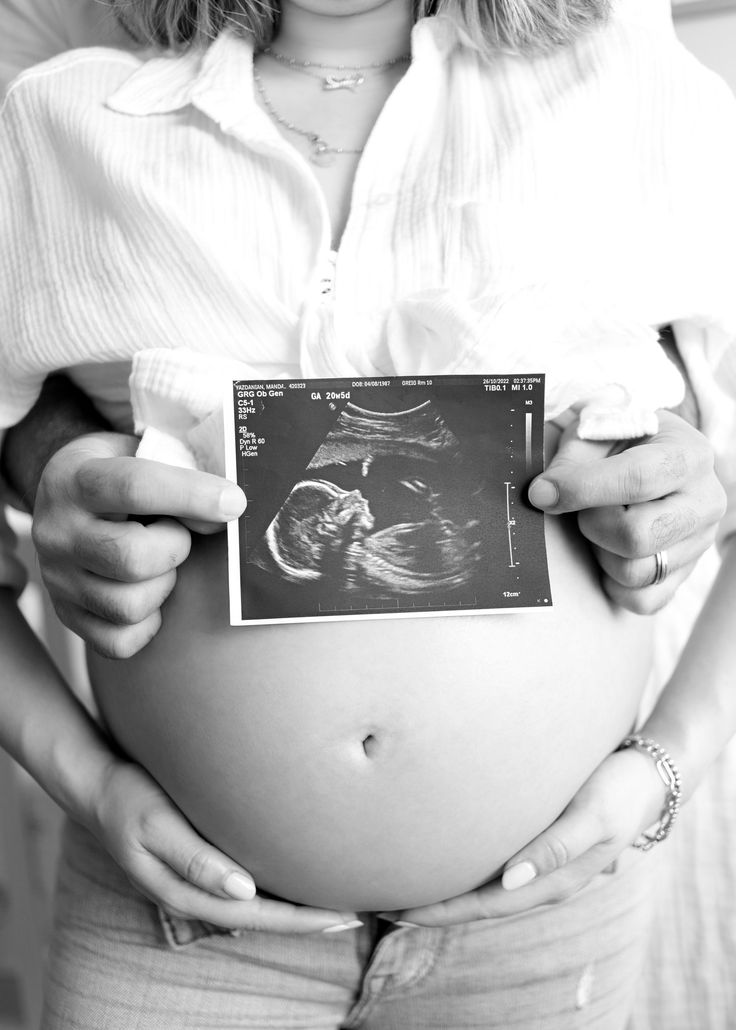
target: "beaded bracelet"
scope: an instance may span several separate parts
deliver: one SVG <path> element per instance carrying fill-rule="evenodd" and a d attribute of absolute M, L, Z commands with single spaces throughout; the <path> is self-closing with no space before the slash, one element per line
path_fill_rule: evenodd
<path fill-rule="evenodd" d="M 682 794 L 680 773 L 667 751 L 652 739 L 633 734 L 624 739 L 617 750 L 622 750 L 632 747 L 648 755 L 654 760 L 658 774 L 667 789 L 667 794 L 657 829 L 653 834 L 643 833 L 639 839 L 633 842 L 633 846 L 647 852 L 656 844 L 666 839 L 679 812 Z"/>

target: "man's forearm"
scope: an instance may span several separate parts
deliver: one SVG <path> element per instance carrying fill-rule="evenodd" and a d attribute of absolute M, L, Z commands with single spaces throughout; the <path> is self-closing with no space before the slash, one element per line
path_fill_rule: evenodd
<path fill-rule="evenodd" d="M 110 426 L 97 410 L 86 394 L 79 389 L 63 374 L 54 374 L 47 378 L 37 402 L 23 420 L 6 433 L 0 457 L 0 474 L 20 502 L 28 510 L 32 512 L 40 478 L 49 459 L 64 445 L 84 434 L 108 430 Z"/>

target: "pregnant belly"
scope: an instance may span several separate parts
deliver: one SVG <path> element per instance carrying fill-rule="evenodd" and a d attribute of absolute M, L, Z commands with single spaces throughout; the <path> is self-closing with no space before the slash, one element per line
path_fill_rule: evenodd
<path fill-rule="evenodd" d="M 90 670 L 100 710 L 117 742 L 158 780 L 201 833 L 246 867 L 263 890 L 307 904 L 363 910 L 415 906 L 466 891 L 497 874 L 502 863 L 554 819 L 594 768 L 630 729 L 648 670 L 651 621 L 614 611 L 603 596 L 588 555 L 574 531 L 557 521 L 547 531 L 555 608 L 526 614 L 229 628 L 224 539 L 200 539 L 167 605 L 161 633 L 138 657 L 117 664 L 91 655 Z"/>

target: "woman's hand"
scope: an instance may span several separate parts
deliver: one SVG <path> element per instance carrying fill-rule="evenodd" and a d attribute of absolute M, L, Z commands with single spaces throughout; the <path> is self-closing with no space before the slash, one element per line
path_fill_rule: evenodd
<path fill-rule="evenodd" d="M 33 513 L 33 536 L 41 573 L 59 618 L 94 650 L 107 658 L 126 658 L 140 651 L 156 634 L 161 624 L 161 606 L 176 583 L 176 570 L 189 554 L 192 530 L 205 534 L 219 531 L 245 508 L 245 497 L 236 485 L 209 474 L 134 458 L 137 438 L 115 433 L 99 432 L 79 437 L 58 450 L 48 462 L 38 484 Z M 143 521 L 130 520 L 128 516 L 141 516 Z"/>
<path fill-rule="evenodd" d="M 652 614 L 666 605 L 714 539 L 718 524 L 725 511 L 725 493 L 715 471 L 713 450 L 704 436 L 682 419 L 669 411 L 659 412 L 660 428 L 655 436 L 634 441 L 623 451 L 619 445 L 580 440 L 576 435 L 576 421 L 567 424 L 548 468 L 530 487 L 529 500 L 549 515 L 577 512 L 580 531 L 590 542 L 602 572 L 602 587 L 611 600 L 638 614 Z M 658 565 L 655 554 L 667 551 L 667 573 L 660 582 L 655 582 Z"/>
<path fill-rule="evenodd" d="M 665 801 L 664 788 L 653 761 L 647 756 L 632 748 L 609 755 L 584 784 L 563 813 L 552 825 L 505 863 L 502 877 L 466 894 L 433 905 L 385 915 L 393 920 L 426 926 L 441 926 L 516 914 L 543 904 L 562 901 L 580 890 L 597 875 L 606 871 L 632 842 L 659 820 Z"/>
<path fill-rule="evenodd" d="M 248 873 L 217 849 L 202 839 L 151 777 L 138 765 L 113 759 L 105 775 L 99 779 L 90 816 L 84 821 L 139 891 L 171 915 L 199 920 L 230 929 L 244 929 L 285 933 L 333 932 L 356 919 L 354 914 L 320 910 L 259 897 L 252 879 Z"/>

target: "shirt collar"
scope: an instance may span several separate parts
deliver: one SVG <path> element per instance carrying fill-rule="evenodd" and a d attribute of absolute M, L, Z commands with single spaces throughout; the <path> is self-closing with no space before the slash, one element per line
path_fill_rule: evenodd
<path fill-rule="evenodd" d="M 252 117 L 255 106 L 253 83 L 253 40 L 225 30 L 207 48 L 196 48 L 181 54 L 154 56 L 144 61 L 128 79 L 107 98 L 106 107 L 119 113 L 139 117 L 176 112 L 192 105 L 210 117 L 225 130 Z M 412 35 L 412 56 L 415 62 L 445 60 L 458 45 L 468 44 L 463 31 L 450 17 L 441 15 L 421 19 L 414 28 Z"/>
<path fill-rule="evenodd" d="M 254 107 L 253 88 L 253 41 L 225 30 L 207 48 L 196 48 L 182 54 L 157 56 L 145 61 L 106 101 L 106 106 L 115 112 L 139 117 L 176 112 L 190 105 L 200 109 L 225 129 L 243 120 Z"/>

